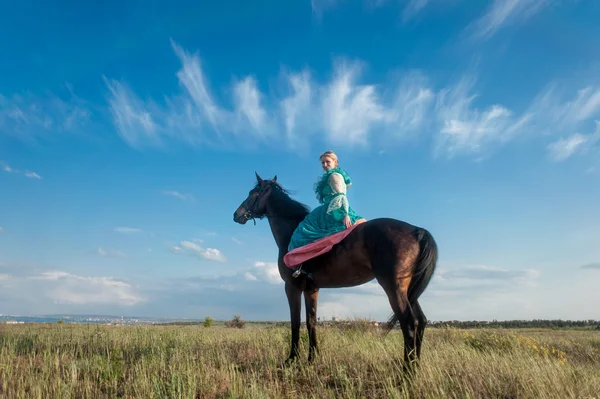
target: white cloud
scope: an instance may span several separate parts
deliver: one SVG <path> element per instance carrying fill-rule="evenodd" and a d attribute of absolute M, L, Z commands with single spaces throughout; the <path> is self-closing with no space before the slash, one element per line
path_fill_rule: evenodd
<path fill-rule="evenodd" d="M 171 250 L 174 253 L 183 253 L 191 255 L 196 257 L 202 259 L 210 260 L 222 263 L 226 262 L 227 260 L 220 250 L 213 248 L 204 248 L 190 241 L 182 241 L 177 245 L 172 247 Z"/>
<path fill-rule="evenodd" d="M 35 280 L 44 281 L 45 283 L 39 287 L 45 294 L 48 297 L 56 303 L 63 304 L 85 305 L 92 304 L 103 304 L 136 305 L 146 300 L 136 293 L 133 287 L 129 284 L 123 281 L 117 280 L 111 277 L 92 277 L 80 276 L 61 271 L 48 271 L 27 278 L 31 280 Z"/>
<path fill-rule="evenodd" d="M 252 279 L 247 276 L 253 276 L 256 280 L 260 280 L 268 282 L 270 284 L 284 284 L 279 273 L 278 266 L 276 262 L 267 262 L 259 261 L 254 263 L 254 267 L 251 271 L 246 273 L 247 279 Z"/>
<path fill-rule="evenodd" d="M 174 190 L 164 190 L 161 192 L 165 195 L 174 197 L 180 199 L 184 201 L 193 201 L 194 197 L 190 194 L 184 194 Z"/>
<path fill-rule="evenodd" d="M 231 238 L 233 242 L 239 245 L 243 245 L 243 242 L 236 238 L 237 237 L 233 237 Z"/>
<path fill-rule="evenodd" d="M 0 233 L 4 232 L 5 230 L 1 225 L 0 228 Z"/>
<path fill-rule="evenodd" d="M 494 0 L 485 13 L 481 17 L 467 28 L 472 31 L 473 36 L 477 38 L 488 38 L 492 36 L 501 29 L 506 26 L 527 20 L 540 12 L 557 0 Z"/>

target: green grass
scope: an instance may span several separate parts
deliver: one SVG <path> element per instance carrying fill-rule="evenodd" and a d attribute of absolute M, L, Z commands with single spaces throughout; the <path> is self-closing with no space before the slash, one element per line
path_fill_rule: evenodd
<path fill-rule="evenodd" d="M 298 364 L 285 368 L 281 364 L 289 350 L 289 329 L 281 327 L 249 327 L 242 329 L 194 326 L 107 326 L 52 324 L 31 324 L 27 325 L 0 325 L 0 398 L 252 398 L 451 398 L 600 398 L 600 331 L 478 329 L 474 330 L 439 328 L 427 330 L 422 361 L 417 377 L 410 382 L 402 378 L 400 370 L 403 347 L 401 332 L 394 331 L 384 338 L 377 332 L 319 327 L 320 356 L 312 366 L 306 363 L 307 339 L 305 331 L 301 337 L 302 358 Z"/>

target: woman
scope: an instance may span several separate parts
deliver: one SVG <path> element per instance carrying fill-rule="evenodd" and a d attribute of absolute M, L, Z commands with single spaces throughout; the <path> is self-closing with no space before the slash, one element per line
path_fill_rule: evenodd
<path fill-rule="evenodd" d="M 342 231 L 350 227 L 363 218 L 356 213 L 349 204 L 346 194 L 347 190 L 351 185 L 351 179 L 347 173 L 339 167 L 338 159 L 335 153 L 331 151 L 327 151 L 320 156 L 321 163 L 325 172 L 315 186 L 315 192 L 320 205 L 307 215 L 293 233 L 288 249 L 290 251 L 332 234 Z"/>

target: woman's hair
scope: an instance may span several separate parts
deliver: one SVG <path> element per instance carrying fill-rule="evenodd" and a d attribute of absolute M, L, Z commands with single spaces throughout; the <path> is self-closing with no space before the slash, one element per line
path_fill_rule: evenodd
<path fill-rule="evenodd" d="M 327 151 L 320 155 L 319 159 L 321 160 L 324 158 L 329 158 L 333 160 L 337 165 L 338 161 L 338 158 L 336 154 L 332 151 Z"/>

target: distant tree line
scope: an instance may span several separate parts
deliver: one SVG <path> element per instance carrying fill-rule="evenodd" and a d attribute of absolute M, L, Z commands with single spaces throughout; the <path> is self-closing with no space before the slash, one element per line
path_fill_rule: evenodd
<path fill-rule="evenodd" d="M 490 321 L 430 321 L 427 326 L 434 327 L 450 327 L 450 326 L 458 328 L 554 328 L 558 329 L 571 328 L 577 328 L 600 329 L 600 321 L 594 320 L 563 320 L 559 319 L 555 320 L 549 320 L 536 319 L 532 320 L 512 320 L 500 321 L 496 320 Z"/>
<path fill-rule="evenodd" d="M 558 329 L 576 328 L 591 329 L 596 329 L 600 330 L 600 321 L 594 320 L 549 320 L 536 319 L 532 320 L 512 320 L 500 321 L 496 320 L 488 321 L 460 321 L 456 320 L 448 321 L 428 321 L 428 327 L 439 328 L 449 327 L 464 328 L 535 328 Z M 242 317 L 235 315 L 231 321 L 218 321 L 208 317 L 203 320 L 189 321 L 178 321 L 163 323 L 156 323 L 159 325 L 201 325 L 208 327 L 219 325 L 229 327 L 243 328 L 244 324 L 268 327 L 290 327 L 290 321 L 245 321 L 240 318 Z M 319 325 L 336 325 L 341 323 L 350 324 L 364 323 L 364 321 L 356 320 L 319 321 Z M 386 322 L 381 322 L 379 327 L 385 327 Z M 395 327 L 400 328 L 399 323 Z"/>

